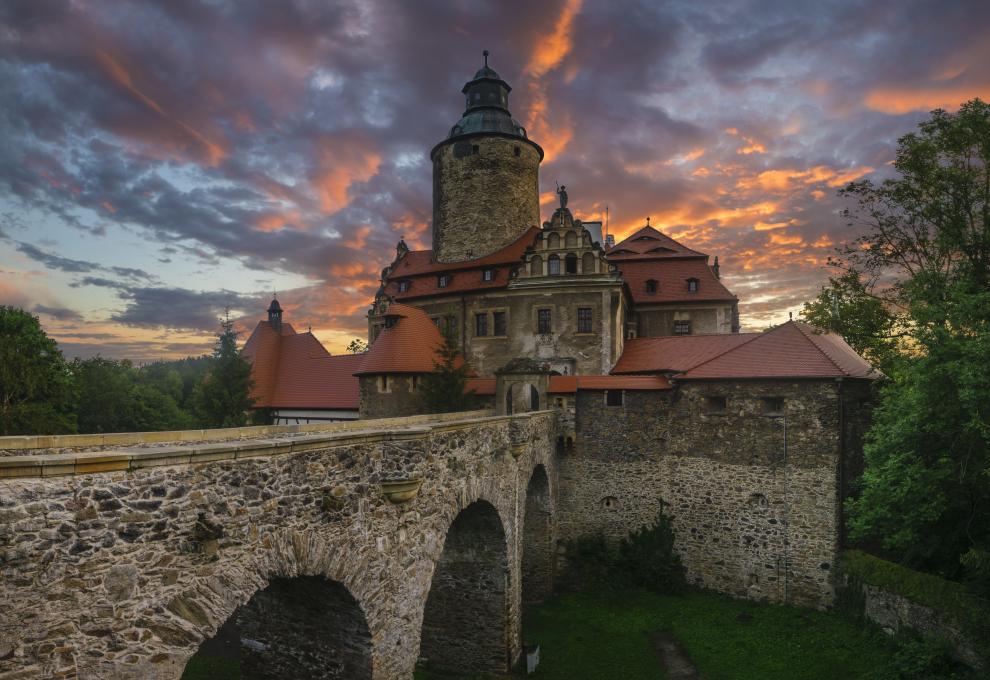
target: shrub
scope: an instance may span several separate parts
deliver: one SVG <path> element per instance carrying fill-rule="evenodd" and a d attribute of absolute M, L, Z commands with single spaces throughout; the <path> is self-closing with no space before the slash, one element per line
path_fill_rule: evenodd
<path fill-rule="evenodd" d="M 628 538 L 622 540 L 618 549 L 617 567 L 628 585 L 648 589 L 657 592 L 670 594 L 682 592 L 686 587 L 685 569 L 678 554 L 674 550 L 674 534 L 670 519 L 664 514 L 662 508 L 653 524 L 641 528 L 631 533 Z"/>

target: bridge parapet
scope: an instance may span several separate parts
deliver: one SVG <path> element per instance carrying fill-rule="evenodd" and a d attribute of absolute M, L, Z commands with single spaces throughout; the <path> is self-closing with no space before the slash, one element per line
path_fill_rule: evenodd
<path fill-rule="evenodd" d="M 0 458 L 0 669 L 0 679 L 29 677 L 178 679 L 190 654 L 271 579 L 312 575 L 338 582 L 352 594 L 368 623 L 374 679 L 409 677 L 417 659 L 423 609 L 448 528 L 460 511 L 481 499 L 494 507 L 503 526 L 508 551 L 507 662 L 519 654 L 519 566 L 526 487 L 535 467 L 542 464 L 554 480 L 555 414 L 547 411 L 505 416 L 471 413 L 458 417 L 403 419 L 400 427 L 363 420 L 364 427 L 276 433 L 272 436 L 91 451 L 10 455 Z M 389 483 L 419 481 L 412 493 L 391 495 Z"/>

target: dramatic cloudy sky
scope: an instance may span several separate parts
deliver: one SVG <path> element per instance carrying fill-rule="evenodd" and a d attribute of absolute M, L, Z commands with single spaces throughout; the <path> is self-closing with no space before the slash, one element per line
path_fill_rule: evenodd
<path fill-rule="evenodd" d="M 290 322 L 313 331 L 335 352 L 364 331 L 364 313 L 400 235 L 416 247 L 429 247 L 431 173 L 428 152 L 462 113 L 461 85 L 480 65 L 482 48 L 492 50 L 491 64 L 513 87 L 510 108 L 547 152 L 541 173 L 545 218 L 552 208 L 554 180 L 567 184 L 576 215 L 597 219 L 609 205 L 613 230 L 620 238 L 652 216 L 652 223 L 694 247 L 719 256 L 726 281 L 740 297 L 744 326 L 757 329 L 785 316 L 817 291 L 830 250 L 850 235 L 835 190 L 851 179 L 888 173 L 896 140 L 935 107 L 953 108 L 972 96 L 990 97 L 990 4 L 984 0 L 864 0 L 856 2 L 531 0 L 385 1 L 278 0 L 4 0 L 0 13 L 0 302 L 33 310 L 69 356 L 100 354 L 139 360 L 203 353 L 225 305 L 244 328 L 253 326 L 276 288 Z"/>

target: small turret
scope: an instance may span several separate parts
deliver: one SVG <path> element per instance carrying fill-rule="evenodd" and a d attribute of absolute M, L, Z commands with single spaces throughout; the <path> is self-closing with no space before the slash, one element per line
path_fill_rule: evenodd
<path fill-rule="evenodd" d="M 277 298 L 274 297 L 267 310 L 268 314 L 268 322 L 276 332 L 281 332 L 282 324 L 282 310 Z"/>

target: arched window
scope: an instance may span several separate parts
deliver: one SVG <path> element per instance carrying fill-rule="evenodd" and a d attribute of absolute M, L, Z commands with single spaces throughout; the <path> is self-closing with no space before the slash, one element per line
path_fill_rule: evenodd
<path fill-rule="evenodd" d="M 530 385 L 530 411 L 538 411 L 540 408 L 540 398 L 539 393 L 535 386 Z"/>
<path fill-rule="evenodd" d="M 548 275 L 558 275 L 561 273 L 560 268 L 560 258 L 556 254 L 552 254 L 549 258 L 548 263 Z"/>
<path fill-rule="evenodd" d="M 568 231 L 565 236 L 565 247 L 569 248 L 573 248 L 577 246 L 577 234 L 573 231 Z"/>
<path fill-rule="evenodd" d="M 567 274 L 577 274 L 577 255 L 573 253 L 568 253 L 565 258 L 565 270 Z"/>
<path fill-rule="evenodd" d="M 581 264 L 582 273 L 595 273 L 595 259 L 594 254 L 590 252 L 586 252 L 582 257 L 582 266 Z"/>
<path fill-rule="evenodd" d="M 543 260 L 541 256 L 535 254 L 530 261 L 530 276 L 543 276 Z"/>
<path fill-rule="evenodd" d="M 550 249 L 558 249 L 560 246 L 560 238 L 558 234 L 552 231 L 547 238 L 547 247 Z"/>

